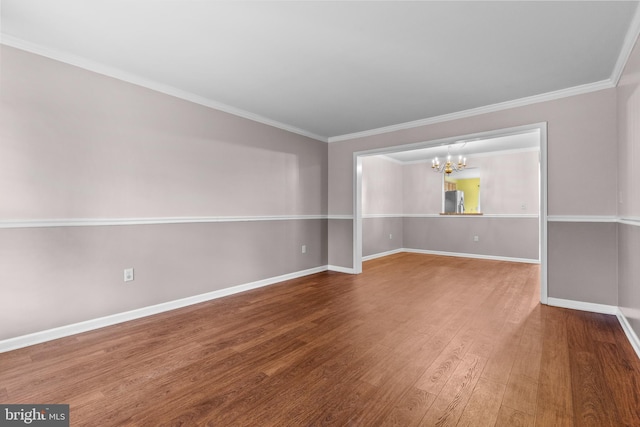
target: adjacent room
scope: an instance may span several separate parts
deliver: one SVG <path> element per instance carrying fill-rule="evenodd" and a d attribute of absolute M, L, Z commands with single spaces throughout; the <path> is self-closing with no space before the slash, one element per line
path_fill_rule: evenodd
<path fill-rule="evenodd" d="M 52 420 L 72 426 L 306 426 L 310 425 L 407 426 L 640 426 L 640 227 L 640 75 L 640 7 L 638 1 L 495 2 L 491 1 L 288 1 L 0 0 L 0 423 Z"/>
<path fill-rule="evenodd" d="M 447 255 L 460 255 L 523 262 L 539 263 L 540 244 L 544 237 L 539 231 L 541 197 L 546 200 L 546 194 L 541 194 L 540 169 L 540 132 L 536 129 L 469 141 L 459 140 L 451 144 L 428 144 L 423 148 L 362 156 L 360 184 L 360 216 L 362 220 L 362 256 L 364 260 L 406 251 Z M 447 158 L 452 162 L 451 171 L 447 172 Z"/>

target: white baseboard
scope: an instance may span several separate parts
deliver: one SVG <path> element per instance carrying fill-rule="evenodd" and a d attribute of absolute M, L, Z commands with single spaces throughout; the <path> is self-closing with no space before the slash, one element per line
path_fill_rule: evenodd
<path fill-rule="evenodd" d="M 640 340 L 628 321 L 620 307 L 608 305 L 569 300 L 549 297 L 547 301 L 548 305 L 558 307 L 605 314 L 614 315 L 616 316 L 627 338 L 639 359 L 640 357 Z"/>
<path fill-rule="evenodd" d="M 355 274 L 355 270 L 352 268 L 343 267 L 339 266 L 332 265 L 328 265 L 328 270 L 331 271 L 339 272 L 349 274 Z"/>
<path fill-rule="evenodd" d="M 368 261 L 374 259 L 383 257 L 399 253 L 406 251 L 402 248 L 398 248 L 400 249 L 395 249 L 393 250 L 375 254 L 370 255 L 362 257 L 362 261 Z"/>
<path fill-rule="evenodd" d="M 618 308 L 616 315 L 621 326 L 639 359 L 640 357 L 640 340 L 635 332 L 629 323 L 621 308 Z"/>
<path fill-rule="evenodd" d="M 640 340 L 624 315 L 623 310 L 616 306 L 563 299 L 558 298 L 548 297 L 547 304 L 552 306 L 591 312 L 603 314 L 616 315 L 621 326 L 639 359 L 640 357 Z M 466 254 L 449 253 L 443 252 L 420 250 L 416 250 L 404 248 L 402 249 L 391 251 L 366 257 L 368 259 L 372 259 L 401 252 L 407 252 L 433 254 L 452 256 L 465 256 Z M 467 256 L 477 258 L 480 256 Z M 525 260 L 516 262 L 529 262 Z M 364 256 L 362 261 L 366 260 Z M 504 259 L 507 260 L 514 260 L 512 259 Z"/>
<path fill-rule="evenodd" d="M 349 274 L 354 274 L 354 269 L 332 265 L 328 265 L 300 271 L 202 294 L 138 309 L 42 331 L 8 339 L 0 340 L 0 353 L 9 351 L 65 337 L 117 324 L 211 300 L 301 277 L 329 270 Z M 616 315 L 624 332 L 636 353 L 640 359 L 640 340 L 628 322 L 621 309 L 615 306 L 592 303 L 549 297 L 547 303 L 552 306 L 606 314 Z M 429 253 L 433 252 L 404 249 L 400 249 L 370 256 L 368 260 L 401 252 Z M 453 254 L 453 256 L 464 256 L 461 254 Z"/>
<path fill-rule="evenodd" d="M 616 306 L 593 303 L 571 300 L 549 297 L 547 301 L 548 305 L 562 308 L 566 308 L 597 313 L 604 314 L 617 315 L 618 311 L 618 307 Z"/>
<path fill-rule="evenodd" d="M 400 252 L 405 252 L 426 254 L 448 256 L 481 259 L 493 260 L 525 263 L 538 264 L 541 262 L 536 259 L 519 258 L 477 254 L 450 252 L 417 249 L 403 248 Z"/>
<path fill-rule="evenodd" d="M 0 353 L 9 351 L 72 335 L 97 329 L 180 308 L 238 293 L 317 273 L 328 270 L 327 265 L 300 271 L 227 288 L 177 300 L 167 302 L 90 320 L 7 339 L 0 341 Z"/>

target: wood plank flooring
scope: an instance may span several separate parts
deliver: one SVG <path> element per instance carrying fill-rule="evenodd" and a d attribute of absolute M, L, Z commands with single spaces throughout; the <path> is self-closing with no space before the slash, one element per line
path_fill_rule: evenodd
<path fill-rule="evenodd" d="M 539 265 L 402 253 L 366 262 L 361 276 L 326 272 L 138 320 L 10 352 L 0 354 L 0 403 L 69 403 L 72 426 L 323 426 L 640 426 L 640 364 L 615 317 L 539 305 Z"/>

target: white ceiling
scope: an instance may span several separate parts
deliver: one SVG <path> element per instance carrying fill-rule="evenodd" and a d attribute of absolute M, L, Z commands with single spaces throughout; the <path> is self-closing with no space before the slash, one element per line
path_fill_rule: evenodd
<path fill-rule="evenodd" d="M 325 141 L 344 139 L 357 132 L 376 132 L 414 122 L 569 89 L 585 91 L 614 86 L 640 27 L 636 1 L 497 2 L 295 1 L 76 0 L 0 0 L 2 43 L 45 55 Z"/>

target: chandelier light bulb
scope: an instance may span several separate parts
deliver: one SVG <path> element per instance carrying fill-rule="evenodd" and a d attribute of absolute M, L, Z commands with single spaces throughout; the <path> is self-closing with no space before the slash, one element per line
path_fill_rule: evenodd
<path fill-rule="evenodd" d="M 432 168 L 437 171 L 439 169 L 440 165 L 440 163 L 438 157 L 435 157 L 432 161 Z"/>
<path fill-rule="evenodd" d="M 466 167 L 466 158 L 459 154 L 457 164 L 456 162 L 452 162 L 450 153 L 448 153 L 446 160 L 442 166 L 437 156 L 432 159 L 432 167 L 433 171 L 439 173 L 443 173 L 449 176 L 451 173 L 460 171 Z"/>

